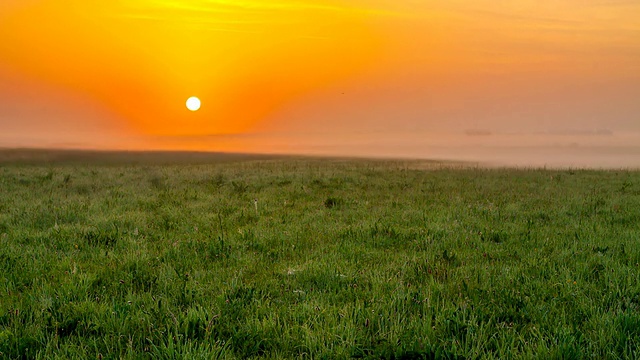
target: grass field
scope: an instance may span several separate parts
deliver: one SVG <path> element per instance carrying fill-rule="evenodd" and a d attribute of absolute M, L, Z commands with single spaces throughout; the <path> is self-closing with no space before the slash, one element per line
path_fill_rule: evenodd
<path fill-rule="evenodd" d="M 634 359 L 640 356 L 640 171 L 625 171 L 485 169 L 425 162 L 246 157 L 221 159 L 191 158 L 134 161 L 76 156 L 44 165 L 52 157 L 6 155 L 0 169 L 0 358 L 116 359 L 121 358 L 271 358 L 472 359 L 479 358 Z"/>

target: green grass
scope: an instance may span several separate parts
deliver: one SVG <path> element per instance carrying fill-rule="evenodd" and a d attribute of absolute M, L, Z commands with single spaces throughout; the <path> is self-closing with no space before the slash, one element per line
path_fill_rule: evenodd
<path fill-rule="evenodd" d="M 478 169 L 405 161 L 328 160 L 249 157 L 217 162 L 130 163 L 81 161 L 25 164 L 15 160 L 0 167 L 0 358 L 203 358 L 271 358 L 472 359 L 479 358 L 634 359 L 640 355 L 640 172 L 626 171 Z"/>

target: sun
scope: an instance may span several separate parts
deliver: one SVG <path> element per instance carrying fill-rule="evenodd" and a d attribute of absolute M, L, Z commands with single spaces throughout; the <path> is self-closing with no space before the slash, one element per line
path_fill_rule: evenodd
<path fill-rule="evenodd" d="M 195 111 L 199 110 L 201 106 L 201 102 L 199 98 L 194 96 L 187 99 L 186 103 L 186 107 L 191 111 Z"/>

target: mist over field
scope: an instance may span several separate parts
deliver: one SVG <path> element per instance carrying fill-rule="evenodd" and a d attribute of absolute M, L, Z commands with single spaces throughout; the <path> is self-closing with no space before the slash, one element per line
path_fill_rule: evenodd
<path fill-rule="evenodd" d="M 406 133 L 365 133 L 353 135 L 335 134 L 325 134 L 313 136 L 298 135 L 289 137 L 284 136 L 277 138 L 272 147 L 288 152 L 318 155 L 333 155 L 367 157 L 406 158 L 467 161 L 478 162 L 482 165 L 491 166 L 542 167 L 635 168 L 640 167 L 640 134 L 601 135 L 595 134 L 539 134 L 439 133 L 420 132 Z"/>
<path fill-rule="evenodd" d="M 477 162 L 481 166 L 539 167 L 558 168 L 598 168 L 603 169 L 640 168 L 640 133 L 609 133 L 603 130 L 591 132 L 567 132 L 551 134 L 539 133 L 494 133 L 487 130 L 471 129 L 465 132 L 455 133 L 414 132 L 310 133 L 221 135 L 189 137 L 146 138 L 134 137 L 120 139 L 115 143 L 113 138 L 103 137 L 84 142 L 76 137 L 61 138 L 56 141 L 35 135 L 28 138 L 15 137 L 0 133 L 0 148 L 40 148 L 145 151 L 151 143 L 154 150 L 173 151 L 177 149 L 191 151 L 234 152 L 241 153 L 386 158 L 397 158 Z"/>

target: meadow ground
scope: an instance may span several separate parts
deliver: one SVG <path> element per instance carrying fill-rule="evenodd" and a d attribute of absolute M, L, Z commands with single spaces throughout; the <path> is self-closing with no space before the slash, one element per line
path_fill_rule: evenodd
<path fill-rule="evenodd" d="M 38 152 L 24 154 L 3 152 L 0 168 L 0 358 L 221 358 L 275 358 L 467 359 L 484 358 L 631 359 L 640 357 L 640 171 L 489 169 L 424 162 L 251 157 L 246 156 L 210 158 L 201 155 L 172 157 L 78 154 L 59 156 Z"/>

